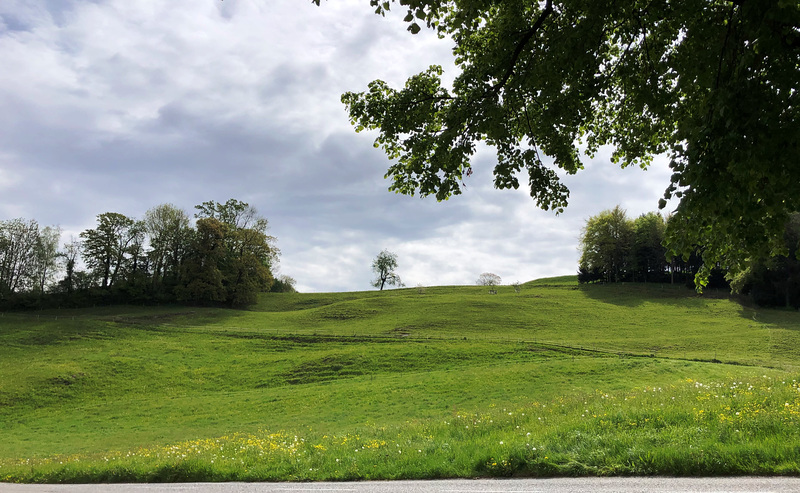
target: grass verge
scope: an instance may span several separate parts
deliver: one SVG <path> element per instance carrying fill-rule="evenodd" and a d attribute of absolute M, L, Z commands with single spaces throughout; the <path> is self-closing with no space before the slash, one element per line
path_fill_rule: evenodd
<path fill-rule="evenodd" d="M 765 376 L 753 380 L 705 383 L 689 379 L 666 388 L 646 387 L 626 392 L 595 392 L 510 408 L 490 407 L 478 413 L 457 412 L 436 419 L 416 420 L 397 425 L 361 427 L 345 434 L 328 434 L 311 431 L 257 431 L 116 452 L 0 461 L 0 479 L 11 482 L 56 483 L 193 481 L 300 481 L 377 480 L 493 476 L 658 475 L 703 476 L 726 475 L 798 475 L 800 470 L 800 387 L 798 380 L 778 380 Z"/>

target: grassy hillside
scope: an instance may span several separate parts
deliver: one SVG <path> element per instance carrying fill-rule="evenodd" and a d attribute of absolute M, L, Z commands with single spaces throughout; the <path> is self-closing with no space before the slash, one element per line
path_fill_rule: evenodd
<path fill-rule="evenodd" d="M 492 296 L 482 287 L 439 287 L 378 292 L 266 295 L 250 310 L 126 307 L 0 315 L 0 480 L 53 481 L 231 479 L 337 479 L 526 474 L 627 474 L 800 473 L 798 358 L 800 351 L 800 317 L 797 312 L 745 308 L 723 296 L 697 295 L 685 288 L 655 285 L 578 286 L 573 276 L 528 282 L 518 294 L 509 286 Z"/>

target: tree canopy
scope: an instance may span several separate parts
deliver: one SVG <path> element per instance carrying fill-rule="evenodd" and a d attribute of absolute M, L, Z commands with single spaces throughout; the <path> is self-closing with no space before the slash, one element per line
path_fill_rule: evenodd
<path fill-rule="evenodd" d="M 602 273 L 602 278 L 607 282 L 618 282 L 626 279 L 629 272 L 633 270 L 633 239 L 635 235 L 635 227 L 633 222 L 628 219 L 625 211 L 618 206 L 611 210 L 604 211 L 588 219 L 581 236 L 581 246 L 580 271 Z"/>
<path fill-rule="evenodd" d="M 375 146 L 383 148 L 392 162 L 385 176 L 393 181 L 389 189 L 406 194 L 434 195 L 439 201 L 461 193 L 464 178 L 470 175 L 477 142 L 483 141 L 497 149 L 494 183 L 497 188 L 518 188 L 520 176 L 526 173 L 531 196 L 540 208 L 562 212 L 570 194 L 558 171 L 574 174 L 582 168 L 580 154 L 595 155 L 602 145 L 613 147 L 612 161 L 620 165 L 647 167 L 655 155 L 667 154 L 673 173 L 660 205 L 674 197 L 680 200 L 666 234 L 671 251 L 686 257 L 702 243 L 705 264 L 736 268 L 748 257 L 784 251 L 783 228 L 789 213 L 800 208 L 800 134 L 797 83 L 800 79 L 800 4 L 793 0 L 402 0 L 370 1 L 380 15 L 399 3 L 412 34 L 426 26 L 451 41 L 458 71 L 451 87 L 443 85 L 441 67 L 435 66 L 411 77 L 399 90 L 378 79 L 363 92 L 348 92 L 341 97 L 357 130 L 378 130 Z"/>
<path fill-rule="evenodd" d="M 131 247 L 137 244 L 141 244 L 141 238 L 144 228 L 140 223 L 122 214 L 113 212 L 109 212 L 97 215 L 98 228 L 83 231 L 80 235 L 83 240 L 83 253 L 84 261 L 101 281 L 101 286 L 104 288 L 112 286 L 118 278 L 121 270 L 125 268 L 127 264 L 126 259 L 130 257 L 133 250 Z"/>

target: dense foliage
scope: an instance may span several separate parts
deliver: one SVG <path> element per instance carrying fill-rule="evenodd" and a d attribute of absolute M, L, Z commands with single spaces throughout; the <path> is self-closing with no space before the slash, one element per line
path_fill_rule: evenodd
<path fill-rule="evenodd" d="M 702 251 L 698 250 L 686 257 L 673 256 L 664 246 L 665 233 L 674 217 L 665 218 L 656 212 L 644 214 L 633 220 L 628 218 L 625 211 L 618 206 L 589 218 L 581 234 L 578 280 L 582 283 L 597 282 L 663 282 L 692 284 L 696 274 L 702 267 Z M 744 269 L 734 272 L 728 271 L 718 264 L 712 269 L 708 281 L 708 286 L 718 288 L 730 287 L 733 293 L 747 296 L 752 301 L 761 306 L 771 306 L 800 307 L 800 261 L 797 254 L 800 249 L 800 212 L 791 214 L 785 225 L 783 239 L 785 253 L 769 256 L 753 257 L 746 260 Z"/>
<path fill-rule="evenodd" d="M 440 200 L 461 193 L 462 180 L 472 173 L 471 158 L 481 140 L 496 149 L 495 187 L 518 188 L 521 174 L 526 174 L 531 196 L 541 208 L 562 211 L 570 193 L 557 174 L 558 169 L 571 174 L 581 170 L 580 150 L 592 156 L 603 146 L 611 146 L 614 163 L 646 167 L 655 154 L 668 154 L 674 172 L 664 197 L 681 199 L 665 234 L 669 246 L 677 255 L 691 255 L 700 244 L 704 263 L 696 280 L 705 284 L 710 268 L 720 264 L 733 270 L 741 267 L 747 258 L 785 252 L 781 233 L 789 213 L 800 208 L 800 101 L 796 86 L 800 76 L 800 4 L 793 0 L 607 0 L 399 0 L 413 34 L 426 25 L 454 43 L 453 52 L 458 71 L 451 86 L 443 83 L 441 67 L 435 66 L 410 78 L 400 90 L 376 79 L 365 92 L 342 95 L 356 130 L 378 130 L 375 146 L 383 148 L 393 162 L 386 175 L 396 193 L 434 195 Z M 370 0 L 378 15 L 387 12 L 396 2 Z"/>
<path fill-rule="evenodd" d="M 19 219 L 0 222 L 0 306 L 7 308 L 26 308 L 46 306 L 74 306 L 103 303 L 174 302 L 239 306 L 255 303 L 257 293 L 270 290 L 274 283 L 273 274 L 279 255 L 275 238 L 267 234 L 268 223 L 251 205 L 232 199 L 224 203 L 206 202 L 197 206 L 196 223 L 193 228 L 187 212 L 170 204 L 163 204 L 147 211 L 142 221 L 114 212 L 98 214 L 96 227 L 80 232 L 80 240 L 72 240 L 59 250 L 60 229 L 51 227 L 40 228 L 36 222 Z M 284 275 L 276 288 L 280 291 L 294 291 L 294 280 Z M 59 272 L 63 277 L 55 279 Z"/>
<path fill-rule="evenodd" d="M 667 227 L 672 218 L 666 219 L 656 211 L 644 214 L 635 219 L 629 219 L 625 211 L 618 206 L 613 209 L 604 211 L 588 219 L 582 232 L 580 241 L 581 255 L 579 263 L 579 282 L 634 282 L 693 283 L 696 274 L 701 267 L 700 252 L 694 252 L 685 258 L 668 255 L 667 249 L 663 246 Z M 727 286 L 723 270 L 713 269 L 710 284 L 713 288 Z"/>
<path fill-rule="evenodd" d="M 746 268 L 732 277 L 731 286 L 734 292 L 746 295 L 760 305 L 773 306 L 780 306 L 800 308 L 800 260 L 798 260 L 798 250 L 800 250 L 800 213 L 793 213 L 787 222 L 783 236 L 786 253 L 769 257 L 761 257 L 749 259 Z"/>

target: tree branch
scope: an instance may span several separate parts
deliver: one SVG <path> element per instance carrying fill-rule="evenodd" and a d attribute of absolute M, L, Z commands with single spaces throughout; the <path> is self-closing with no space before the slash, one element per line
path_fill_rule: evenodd
<path fill-rule="evenodd" d="M 511 57 L 508 69 L 500 80 L 491 88 L 491 92 L 497 93 L 507 82 L 513 74 L 517 61 L 525 47 L 530 40 L 542 26 L 547 17 L 553 13 L 552 0 L 547 0 L 545 7 L 539 17 L 531 28 L 523 34 L 522 38 L 517 45 Z"/>

